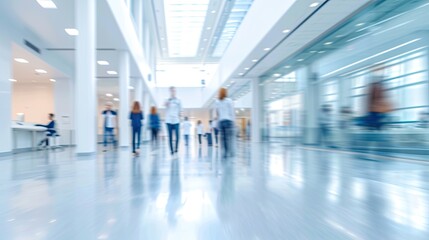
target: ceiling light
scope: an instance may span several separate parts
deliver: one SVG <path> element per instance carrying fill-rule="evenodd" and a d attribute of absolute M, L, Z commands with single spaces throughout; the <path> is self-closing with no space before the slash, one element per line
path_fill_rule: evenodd
<path fill-rule="evenodd" d="M 243 69 L 246 70 L 246 71 L 250 69 L 251 68 L 247 67 Z"/>
<path fill-rule="evenodd" d="M 211 30 L 211 27 L 207 27 L 207 30 Z"/>
<path fill-rule="evenodd" d="M 104 94 L 108 97 L 112 97 L 114 96 L 110 93 L 109 93 Z"/>
<path fill-rule="evenodd" d="M 241 76 L 245 74 L 243 73 L 239 73 L 240 74 L 237 74 Z"/>
<path fill-rule="evenodd" d="M 299 59 L 296 61 L 300 62 L 304 61 L 304 59 Z"/>
<path fill-rule="evenodd" d="M 270 48 L 264 48 L 264 51 L 268 51 L 272 49 Z"/>
<path fill-rule="evenodd" d="M 14 58 L 15 61 L 21 63 L 29 63 L 28 60 L 21 58 Z"/>
<path fill-rule="evenodd" d="M 115 71 L 110 70 L 106 72 L 108 73 L 106 74 L 113 75 L 117 75 L 117 72 Z"/>
<path fill-rule="evenodd" d="M 319 2 L 315 2 L 311 4 L 310 5 L 309 7 L 313 8 L 319 6 Z"/>
<path fill-rule="evenodd" d="M 290 29 L 286 29 L 281 32 L 285 33 L 289 33 L 290 31 Z"/>
<path fill-rule="evenodd" d="M 55 9 L 58 7 L 55 4 L 52 0 L 37 0 L 37 1 L 41 7 L 49 9 Z"/>
<path fill-rule="evenodd" d="M 104 60 L 101 60 L 96 62 L 100 65 L 109 65 L 109 62 Z"/>
<path fill-rule="evenodd" d="M 311 51 L 309 52 L 311 53 L 317 53 L 317 51 L 313 50 Z"/>
<path fill-rule="evenodd" d="M 68 35 L 72 36 L 76 36 L 79 35 L 79 31 L 77 29 L 73 28 L 66 28 L 65 31 Z"/>
<path fill-rule="evenodd" d="M 334 42 L 325 42 L 324 45 L 330 45 Z"/>
<path fill-rule="evenodd" d="M 134 90 L 134 87 L 133 86 L 129 86 L 128 89 L 130 90 Z"/>
<path fill-rule="evenodd" d="M 217 12 L 214 10 L 210 12 L 213 14 Z"/>
<path fill-rule="evenodd" d="M 317 53 L 321 53 L 319 54 L 324 53 L 327 51 L 320 51 Z"/>
<path fill-rule="evenodd" d="M 48 79 L 52 82 L 56 82 L 56 80 L 54 79 Z"/>
<path fill-rule="evenodd" d="M 252 62 L 258 62 L 258 59 L 253 59 Z"/>
<path fill-rule="evenodd" d="M 161 40 L 164 41 L 166 39 L 163 37 L 161 37 Z"/>
<path fill-rule="evenodd" d="M 354 26 L 359 27 L 365 25 L 365 23 L 359 23 Z"/>
<path fill-rule="evenodd" d="M 208 41 L 208 39 L 203 39 L 204 42 Z"/>
<path fill-rule="evenodd" d="M 9 81 L 13 82 L 17 82 L 17 80 L 15 79 L 9 79 Z"/>
<path fill-rule="evenodd" d="M 119 98 L 113 98 L 113 101 L 119 101 Z"/>
<path fill-rule="evenodd" d="M 48 73 L 47 72 L 47 71 L 42 69 L 35 69 L 36 72 L 42 74 Z"/>
<path fill-rule="evenodd" d="M 276 73 L 272 75 L 274 76 L 272 77 L 280 77 L 282 75 L 278 73 Z"/>
<path fill-rule="evenodd" d="M 290 68 L 292 66 L 288 65 L 283 68 Z"/>

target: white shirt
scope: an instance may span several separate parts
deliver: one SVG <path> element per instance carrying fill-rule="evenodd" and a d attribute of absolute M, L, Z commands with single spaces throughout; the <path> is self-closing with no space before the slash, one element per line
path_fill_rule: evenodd
<path fill-rule="evenodd" d="M 215 108 L 217 113 L 218 119 L 217 117 L 218 121 L 227 120 L 234 121 L 235 119 L 235 114 L 234 109 L 233 102 L 230 98 L 226 98 L 222 100 L 217 100 Z"/>
<path fill-rule="evenodd" d="M 217 120 L 212 120 L 211 127 L 211 128 L 216 129 L 218 128 L 218 124 Z"/>
<path fill-rule="evenodd" d="M 192 126 L 190 122 L 191 121 L 185 121 L 184 123 L 183 121 L 182 128 L 183 126 L 184 135 L 190 135 L 191 130 L 191 126 Z"/>
<path fill-rule="evenodd" d="M 182 110 L 181 101 L 177 98 L 171 98 L 167 100 L 166 113 L 166 118 L 165 122 L 169 124 L 176 124 L 180 123 L 180 114 Z"/>
<path fill-rule="evenodd" d="M 204 134 L 204 129 L 203 124 L 198 124 L 197 127 L 197 134 Z"/>
<path fill-rule="evenodd" d="M 116 119 L 117 113 L 115 111 L 111 110 L 104 110 L 102 114 L 104 118 L 104 127 L 109 128 L 115 128 L 116 126 Z"/>

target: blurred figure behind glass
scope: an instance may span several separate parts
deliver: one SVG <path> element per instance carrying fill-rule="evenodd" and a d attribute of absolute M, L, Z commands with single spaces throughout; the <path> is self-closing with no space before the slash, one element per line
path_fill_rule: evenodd
<path fill-rule="evenodd" d="M 234 133 L 234 129 L 235 113 L 232 99 L 227 97 L 227 89 L 222 87 L 219 91 L 219 95 L 218 100 L 216 103 L 215 110 L 217 118 L 219 122 L 219 127 L 221 135 L 221 142 L 223 154 L 224 157 L 233 156 L 233 145 L 232 141 Z"/>
<path fill-rule="evenodd" d="M 374 130 L 381 130 L 384 124 L 384 120 L 386 117 L 387 113 L 391 111 L 391 106 L 389 102 L 385 96 L 385 90 L 380 82 L 375 82 L 370 85 L 369 92 L 368 97 L 369 95 L 368 102 L 368 117 L 367 121 L 369 129 Z"/>
<path fill-rule="evenodd" d="M 327 146 L 329 141 L 331 128 L 331 121 L 332 116 L 331 115 L 332 110 L 330 105 L 328 104 L 327 104 L 322 105 L 322 106 L 319 118 L 319 139 L 320 145 L 325 146 Z"/>

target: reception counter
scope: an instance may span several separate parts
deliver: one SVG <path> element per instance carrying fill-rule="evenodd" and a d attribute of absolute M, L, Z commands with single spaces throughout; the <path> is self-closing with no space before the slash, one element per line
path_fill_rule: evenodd
<path fill-rule="evenodd" d="M 42 127 L 35 126 L 31 123 L 23 123 L 13 122 L 11 126 L 13 133 L 13 148 L 14 152 L 16 152 L 36 149 L 37 145 L 46 135 L 46 128 Z"/>

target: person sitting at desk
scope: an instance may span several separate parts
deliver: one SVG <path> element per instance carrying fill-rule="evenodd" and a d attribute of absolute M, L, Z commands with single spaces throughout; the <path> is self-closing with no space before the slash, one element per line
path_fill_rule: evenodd
<path fill-rule="evenodd" d="M 56 124 L 54 119 L 54 115 L 53 113 L 49 113 L 48 117 L 50 121 L 47 125 L 39 124 L 34 125 L 47 128 L 46 136 L 47 137 L 42 140 L 41 141 L 38 146 L 42 146 L 44 143 L 46 147 L 49 146 L 49 137 L 54 136 L 56 133 L 55 126 Z"/>

